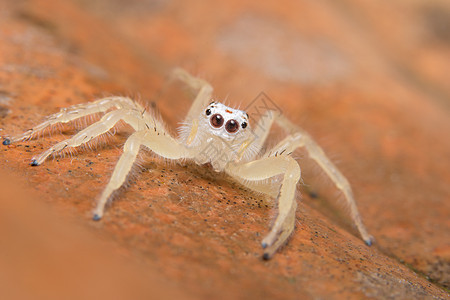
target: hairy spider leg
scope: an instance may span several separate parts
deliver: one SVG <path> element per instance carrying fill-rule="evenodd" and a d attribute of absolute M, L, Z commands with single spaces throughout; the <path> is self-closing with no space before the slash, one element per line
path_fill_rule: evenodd
<path fill-rule="evenodd" d="M 324 171 L 343 194 L 350 211 L 350 215 L 360 234 L 366 244 L 370 246 L 373 242 L 374 238 L 368 233 L 366 228 L 363 223 L 355 201 L 351 187 L 347 179 L 328 158 L 320 146 L 311 138 L 309 134 L 283 116 L 276 117 L 276 122 L 283 128 L 284 128 L 289 135 L 275 146 L 271 151 L 273 153 L 280 153 L 284 151 L 289 153 L 300 147 L 304 147 L 310 158 L 314 160 Z"/>
<path fill-rule="evenodd" d="M 248 160 L 253 160 L 260 153 L 269 134 L 271 128 L 275 119 L 276 111 L 267 110 L 260 118 L 256 124 L 252 128 L 252 133 L 254 138 L 252 142 L 254 149 L 255 149 L 253 155 Z"/>
<path fill-rule="evenodd" d="M 268 157 L 242 164 L 230 163 L 226 168 L 227 173 L 244 181 L 260 181 L 282 174 L 284 175 L 280 190 L 278 197 L 278 214 L 274 224 L 269 234 L 262 240 L 262 247 L 265 248 L 263 258 L 266 259 L 271 258 L 278 248 L 284 244 L 291 234 L 294 228 L 295 222 L 295 213 L 297 205 L 295 196 L 296 190 L 296 186 L 301 176 L 301 171 L 297 162 L 291 156 L 277 156 L 275 157 Z"/>
<path fill-rule="evenodd" d="M 31 165 L 36 166 L 44 162 L 47 157 L 56 152 L 62 151 L 67 148 L 76 147 L 88 142 L 102 134 L 107 132 L 116 125 L 116 123 L 122 120 L 132 126 L 137 131 L 148 127 L 141 113 L 137 110 L 123 109 L 118 109 L 105 114 L 99 121 L 82 130 L 71 138 L 58 143 L 39 155 L 32 159 Z"/>
<path fill-rule="evenodd" d="M 42 123 L 28 130 L 22 134 L 3 140 L 3 145 L 8 145 L 15 142 L 29 139 L 33 137 L 33 135 L 37 134 L 50 127 L 62 123 L 68 123 L 80 118 L 99 113 L 103 113 L 113 108 L 120 109 L 129 109 L 144 110 L 139 104 L 126 97 L 108 97 L 87 103 L 79 104 L 66 108 L 61 109 L 60 112 L 51 115 Z"/>
<path fill-rule="evenodd" d="M 156 130 L 151 129 L 133 133 L 127 140 L 124 146 L 122 155 L 116 165 L 110 180 L 108 184 L 101 195 L 94 212 L 93 220 L 100 220 L 103 215 L 105 207 L 112 194 L 123 185 L 135 162 L 141 146 L 145 146 L 156 154 L 166 159 L 170 159 L 174 160 L 188 158 L 192 158 L 192 151 L 177 141 L 169 135 L 161 134 Z"/>
<path fill-rule="evenodd" d="M 189 123 L 193 122 L 201 111 L 208 105 L 211 100 L 213 89 L 211 85 L 207 82 L 199 78 L 193 76 L 184 70 L 180 68 L 176 68 L 173 72 L 173 76 L 187 85 L 196 95 L 195 99 L 192 104 L 184 120 L 185 123 Z"/>

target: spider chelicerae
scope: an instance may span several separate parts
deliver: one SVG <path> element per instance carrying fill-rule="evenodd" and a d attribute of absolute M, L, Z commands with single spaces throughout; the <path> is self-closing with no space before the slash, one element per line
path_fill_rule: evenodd
<path fill-rule="evenodd" d="M 50 116 L 42 123 L 20 135 L 4 139 L 3 144 L 7 145 L 32 138 L 44 130 L 58 124 L 71 122 L 78 119 L 99 113 L 103 114 L 100 120 L 80 131 L 71 138 L 57 144 L 32 159 L 31 166 L 41 165 L 49 156 L 87 143 L 113 129 L 120 120 L 128 124 L 135 130 L 125 142 L 122 154 L 105 189 L 101 195 L 93 214 L 93 220 L 99 221 L 104 214 L 105 206 L 112 198 L 112 194 L 125 183 L 140 151 L 141 147 L 145 147 L 161 157 L 170 160 L 191 160 L 200 165 L 209 163 L 216 172 L 224 172 L 248 188 L 278 199 L 278 214 L 270 231 L 263 239 L 261 244 L 264 249 L 263 259 L 269 259 L 284 244 L 293 231 L 295 223 L 296 201 L 296 187 L 301 177 L 301 171 L 298 163 L 290 154 L 299 147 L 304 147 L 309 155 L 325 172 L 343 194 L 349 207 L 351 217 L 366 244 L 371 246 L 373 239 L 363 224 L 354 199 L 351 188 L 347 180 L 306 132 L 281 115 L 268 111 L 251 130 L 247 113 L 211 100 L 213 89 L 209 83 L 193 76 L 184 70 L 176 69 L 173 73 L 175 77 L 185 83 L 196 93 L 196 97 L 182 124 L 179 137 L 172 137 L 152 111 L 145 108 L 140 104 L 126 97 L 108 97 L 89 103 L 72 106 Z M 286 131 L 286 137 L 267 152 L 260 154 L 274 122 Z"/>

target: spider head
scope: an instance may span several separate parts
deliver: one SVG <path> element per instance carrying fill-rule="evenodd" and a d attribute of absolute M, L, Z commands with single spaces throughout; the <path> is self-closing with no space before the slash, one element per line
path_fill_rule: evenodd
<path fill-rule="evenodd" d="M 246 136 L 249 131 L 248 122 L 248 116 L 246 112 L 236 109 L 231 108 L 221 103 L 211 102 L 204 110 L 201 120 L 204 130 L 208 131 L 208 133 L 229 141 L 242 138 L 242 137 Z"/>
<path fill-rule="evenodd" d="M 194 160 L 199 164 L 211 163 L 212 167 L 217 171 L 223 171 L 228 162 L 244 159 L 249 157 L 253 157 L 255 153 L 253 145 L 254 135 L 248 123 L 249 118 L 246 112 L 229 107 L 221 103 L 212 102 L 203 109 L 197 117 L 187 124 L 189 125 L 182 128 L 180 136 L 183 142 L 191 148 L 199 151 Z"/>

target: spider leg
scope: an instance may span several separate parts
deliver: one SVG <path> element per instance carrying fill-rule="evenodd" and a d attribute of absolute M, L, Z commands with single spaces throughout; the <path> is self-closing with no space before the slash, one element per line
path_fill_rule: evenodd
<path fill-rule="evenodd" d="M 297 205 L 295 195 L 296 187 L 301 175 L 301 171 L 297 162 L 291 156 L 277 156 L 275 157 L 268 157 L 242 164 L 236 163 L 231 163 L 226 167 L 226 172 L 240 181 L 245 183 L 246 182 L 258 181 L 270 178 L 280 174 L 284 175 L 278 197 L 278 215 L 270 232 L 262 241 L 262 247 L 265 248 L 263 258 L 268 259 L 284 244 L 293 231 L 295 223 L 295 213 Z"/>
<path fill-rule="evenodd" d="M 28 130 L 24 133 L 4 140 L 2 144 L 7 145 L 15 142 L 29 139 L 48 128 L 61 123 L 68 123 L 80 118 L 99 113 L 103 113 L 113 108 L 120 109 L 129 109 L 144 110 L 140 105 L 128 98 L 124 97 L 108 97 L 87 103 L 79 104 L 66 108 L 61 109 L 60 112 L 51 115 L 42 123 Z"/>
<path fill-rule="evenodd" d="M 263 146 L 267 138 L 274 121 L 276 117 L 277 112 L 269 110 L 267 110 L 260 118 L 256 124 L 252 127 L 252 131 L 253 139 L 251 143 L 254 150 L 252 152 L 253 155 L 249 156 L 249 160 L 253 160 L 260 153 Z"/>
<path fill-rule="evenodd" d="M 36 166 L 41 164 L 50 155 L 68 148 L 77 147 L 90 141 L 100 135 L 107 132 L 116 125 L 116 123 L 122 120 L 131 125 L 136 130 L 142 130 L 148 127 L 139 111 L 123 109 L 112 111 L 104 115 L 100 120 L 81 131 L 69 139 L 61 142 L 51 147 L 47 150 L 39 155 L 33 158 L 31 165 Z"/>
<path fill-rule="evenodd" d="M 312 138 L 307 132 L 295 125 L 283 116 L 281 116 L 275 121 L 290 134 L 272 149 L 270 153 L 290 153 L 299 147 L 304 147 L 311 158 L 320 166 L 333 182 L 338 189 L 343 193 L 347 204 L 350 210 L 350 215 L 360 234 L 366 244 L 370 246 L 373 243 L 374 239 L 367 231 L 363 223 L 356 204 L 351 187 L 347 179 L 329 159 L 321 148 Z"/>
<path fill-rule="evenodd" d="M 124 150 L 114 170 L 110 180 L 103 192 L 94 211 L 93 220 L 100 220 L 103 215 L 105 207 L 112 194 L 123 185 L 126 180 L 128 174 L 129 174 L 139 152 L 141 146 L 145 146 L 162 157 L 168 159 L 180 159 L 193 157 L 191 151 L 178 142 L 169 135 L 159 133 L 152 129 L 139 131 L 132 134 L 127 140 L 124 146 Z"/>
<path fill-rule="evenodd" d="M 190 123 L 194 121 L 200 111 L 201 111 L 208 105 L 211 100 L 212 93 L 213 89 L 209 83 L 202 79 L 193 76 L 183 69 L 177 67 L 173 72 L 173 76 L 177 79 L 185 83 L 196 95 L 196 97 L 187 114 L 184 121 L 186 123 Z"/>

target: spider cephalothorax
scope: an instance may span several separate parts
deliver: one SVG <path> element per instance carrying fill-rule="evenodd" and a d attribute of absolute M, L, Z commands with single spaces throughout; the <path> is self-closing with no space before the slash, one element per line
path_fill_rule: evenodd
<path fill-rule="evenodd" d="M 210 163 L 216 171 L 223 171 L 230 161 L 239 161 L 245 159 L 254 152 L 254 147 L 252 147 L 252 142 L 255 138 L 254 134 L 249 125 L 248 114 L 241 110 L 235 109 L 218 102 L 214 101 L 201 110 L 195 118 L 183 124 L 180 130 L 180 141 L 186 145 L 189 149 L 200 149 L 193 158 L 198 164 Z"/>
<path fill-rule="evenodd" d="M 286 241 L 294 229 L 297 203 L 296 196 L 296 186 L 301 177 L 300 168 L 296 160 L 289 155 L 298 147 L 304 147 L 310 156 L 323 169 L 345 196 L 353 220 L 365 242 L 370 245 L 373 239 L 367 232 L 360 218 L 349 183 L 307 133 L 284 117 L 269 112 L 251 131 L 248 116 L 245 112 L 211 100 L 212 88 L 207 82 L 192 76 L 184 70 L 178 69 L 173 72 L 177 78 L 183 81 L 195 91 L 197 96 L 180 128 L 180 137 L 174 138 L 166 131 L 163 125 L 151 112 L 129 98 L 121 97 L 109 97 L 85 104 L 77 105 L 50 116 L 46 121 L 22 134 L 2 141 L 4 145 L 34 137 L 40 132 L 59 123 L 67 123 L 93 114 L 104 113 L 103 117 L 97 122 L 80 131 L 70 139 L 59 143 L 32 159 L 31 165 L 36 166 L 44 162 L 48 156 L 59 153 L 64 150 L 83 145 L 109 131 L 120 121 L 127 123 L 136 131 L 126 140 L 124 151 L 117 164 L 110 180 L 103 192 L 94 211 L 93 220 L 100 220 L 104 213 L 105 206 L 114 192 L 124 184 L 142 146 L 147 148 L 165 159 L 176 160 L 190 159 L 199 164 L 210 163 L 216 172 L 224 172 L 249 188 L 276 198 L 278 202 L 278 214 L 269 234 L 262 241 L 265 259 L 270 258 Z M 286 137 L 268 151 L 261 153 L 271 127 L 274 122 L 286 131 Z M 279 178 L 278 184 L 268 184 L 270 178 Z"/>

